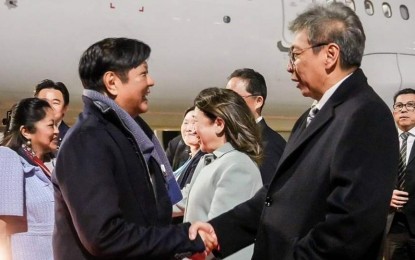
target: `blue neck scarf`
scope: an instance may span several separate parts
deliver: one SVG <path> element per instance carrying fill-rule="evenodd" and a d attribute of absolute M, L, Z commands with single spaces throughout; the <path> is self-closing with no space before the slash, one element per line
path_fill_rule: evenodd
<path fill-rule="evenodd" d="M 164 150 L 161 146 L 157 138 L 152 131 L 147 131 L 152 133 L 150 138 L 144 131 L 142 127 L 149 129 L 151 128 L 139 117 L 135 119 L 133 118 L 113 100 L 106 96 L 96 91 L 86 89 L 83 91 L 83 95 L 91 99 L 98 108 L 104 113 L 108 112 L 110 110 L 114 111 L 124 126 L 132 135 L 136 143 L 144 157 L 148 166 L 150 157 L 153 157 L 159 165 L 167 184 L 168 191 L 172 204 L 175 204 L 183 198 L 179 187 L 176 181 L 171 167 L 165 154 Z"/>

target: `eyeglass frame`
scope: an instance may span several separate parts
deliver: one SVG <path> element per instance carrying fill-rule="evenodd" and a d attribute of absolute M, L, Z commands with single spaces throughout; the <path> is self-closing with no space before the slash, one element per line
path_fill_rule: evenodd
<path fill-rule="evenodd" d="M 394 112 L 398 112 L 403 111 L 401 110 L 405 107 L 407 111 L 415 111 L 415 101 L 410 101 L 406 103 L 405 104 L 400 102 L 396 103 L 392 106 L 394 111 Z M 413 105 L 408 107 L 408 103 L 409 105 Z M 399 107 L 400 106 L 402 107 Z"/>
<path fill-rule="evenodd" d="M 288 52 L 288 53 L 290 64 L 293 67 L 295 67 L 295 61 L 297 60 L 297 56 L 301 55 L 301 54 L 310 49 L 312 49 L 323 46 L 330 44 L 326 42 L 322 42 L 324 43 L 318 43 L 316 44 L 303 49 L 298 52 L 293 52 L 293 51 L 292 47 Z"/>
<path fill-rule="evenodd" d="M 245 99 L 245 98 L 252 97 L 256 97 L 260 95 L 251 94 L 250 95 L 242 96 L 241 97 Z"/>

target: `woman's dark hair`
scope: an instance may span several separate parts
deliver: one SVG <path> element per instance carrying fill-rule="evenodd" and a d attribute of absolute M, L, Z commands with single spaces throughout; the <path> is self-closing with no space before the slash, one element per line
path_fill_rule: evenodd
<path fill-rule="evenodd" d="M 3 122 L 6 126 L 3 135 L 3 139 L 0 144 L 2 146 L 6 146 L 16 151 L 23 144 L 27 142 L 27 139 L 22 135 L 20 129 L 22 125 L 31 133 L 36 132 L 35 123 L 43 119 L 46 115 L 46 110 L 52 108 L 47 101 L 37 98 L 27 98 L 23 99 L 16 104 L 12 106 L 11 110 L 7 112 L 7 115 Z"/>
<path fill-rule="evenodd" d="M 195 106 L 203 112 L 206 116 L 212 120 L 214 120 L 219 117 L 225 122 L 225 126 L 224 130 L 227 141 L 231 143 L 234 148 L 248 155 L 251 159 L 260 164 L 262 157 L 262 150 L 260 134 L 253 115 L 243 98 L 233 91 L 228 89 L 214 88 L 209 88 L 201 91 L 196 98 L 194 102 Z"/>

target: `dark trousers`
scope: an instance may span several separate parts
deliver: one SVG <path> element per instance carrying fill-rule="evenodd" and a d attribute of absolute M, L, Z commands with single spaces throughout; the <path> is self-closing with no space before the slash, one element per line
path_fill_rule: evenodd
<path fill-rule="evenodd" d="M 406 218 L 404 214 L 396 211 L 391 227 L 390 231 L 386 238 L 386 243 L 384 253 L 384 260 L 415 260 L 415 236 L 410 232 Z"/>

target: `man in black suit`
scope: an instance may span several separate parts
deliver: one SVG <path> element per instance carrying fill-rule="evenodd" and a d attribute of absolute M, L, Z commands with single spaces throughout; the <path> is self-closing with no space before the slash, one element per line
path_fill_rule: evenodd
<path fill-rule="evenodd" d="M 61 143 L 64 137 L 69 129 L 69 127 L 63 120 L 68 108 L 70 98 L 68 90 L 65 85 L 61 82 L 55 82 L 49 79 L 45 79 L 37 85 L 36 85 L 35 89 L 34 96 L 39 98 L 44 99 L 51 105 L 54 111 L 55 122 L 58 126 L 59 132 L 59 144 Z"/>
<path fill-rule="evenodd" d="M 397 92 L 394 97 L 393 114 L 398 129 L 402 152 L 402 171 L 398 170 L 397 177 L 397 184 L 393 192 L 392 198 L 390 203 L 391 209 L 388 219 L 387 232 L 388 230 L 387 243 L 385 249 L 385 260 L 404 260 L 415 259 L 415 159 L 414 143 L 415 139 L 415 89 L 407 88 Z"/>
<path fill-rule="evenodd" d="M 189 222 L 175 226 L 171 225 L 172 215 L 172 205 L 181 200 L 181 193 L 164 152 L 153 132 L 139 115 L 148 111 L 149 105 L 148 93 L 154 82 L 148 72 L 147 60 L 151 51 L 148 45 L 135 39 L 119 38 L 107 38 L 92 45 L 83 54 L 79 63 L 79 72 L 84 89 L 83 96 L 84 110 L 80 115 L 77 122 L 69 131 L 58 153 L 55 171 L 52 179 L 55 189 L 55 222 L 53 240 L 54 258 L 59 260 L 104 259 L 170 259 L 177 254 L 190 254 L 201 251 L 205 248 L 200 236 L 192 242 L 188 236 Z"/>
<path fill-rule="evenodd" d="M 166 150 L 166 155 L 173 170 L 174 171 L 176 170 L 186 162 L 189 158 L 190 149 L 184 142 L 183 137 L 182 139 L 184 128 L 182 122 L 181 129 L 181 134 L 180 134 L 169 141 Z"/>
<path fill-rule="evenodd" d="M 264 187 L 251 199 L 207 223 L 195 222 L 189 231 L 191 236 L 199 229 L 214 228 L 219 242 L 218 253 L 225 257 L 255 241 L 253 259 L 258 260 L 276 259 L 281 260 L 303 259 L 324 260 L 361 260 L 376 259 L 379 254 L 390 200 L 398 167 L 398 143 L 396 130 L 390 110 L 369 85 L 360 66 L 364 51 L 365 37 L 361 22 L 353 10 L 338 1 L 323 5 L 314 5 L 298 16 L 288 27 L 295 34 L 289 53 L 288 71 L 302 94 L 315 100 L 315 107 L 305 112 L 296 122 L 279 164 L 275 175 L 268 188 Z"/>
<path fill-rule="evenodd" d="M 234 91 L 244 98 L 245 101 L 252 112 L 261 131 L 262 144 L 263 144 L 264 157 L 260 167 L 261 176 L 264 185 L 269 184 L 276 170 L 277 166 L 286 144 L 286 142 L 281 135 L 271 129 L 266 123 L 261 114 L 267 97 L 267 86 L 264 78 L 260 73 L 248 68 L 235 70 L 228 78 L 228 82 L 226 88 Z"/>

